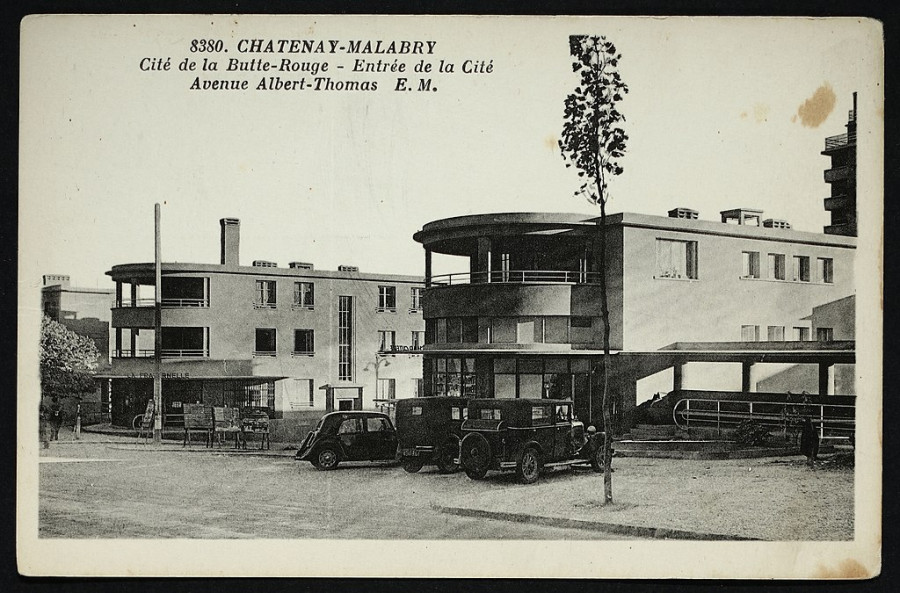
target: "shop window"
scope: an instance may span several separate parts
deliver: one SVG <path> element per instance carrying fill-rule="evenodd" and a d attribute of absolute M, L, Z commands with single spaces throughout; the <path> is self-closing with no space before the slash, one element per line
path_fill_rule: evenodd
<path fill-rule="evenodd" d="M 665 239 L 657 239 L 656 243 L 657 251 L 657 277 L 662 278 L 698 279 L 697 262 L 697 242 Z"/>

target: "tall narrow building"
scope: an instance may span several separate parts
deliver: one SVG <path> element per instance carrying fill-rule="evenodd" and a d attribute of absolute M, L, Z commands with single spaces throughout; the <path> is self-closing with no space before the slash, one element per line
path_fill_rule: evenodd
<path fill-rule="evenodd" d="M 846 133 L 825 138 L 825 150 L 820 154 L 831 157 L 830 168 L 825 170 L 824 179 L 831 187 L 831 195 L 824 200 L 825 209 L 831 213 L 831 224 L 824 228 L 824 233 L 851 236 L 857 236 L 856 171 L 856 159 L 857 127 L 856 123 L 857 105 L 857 93 L 853 92 L 853 109 L 849 112 Z"/>

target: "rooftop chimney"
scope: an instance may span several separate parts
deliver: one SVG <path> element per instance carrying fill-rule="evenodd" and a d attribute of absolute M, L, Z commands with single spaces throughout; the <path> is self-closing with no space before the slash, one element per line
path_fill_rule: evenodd
<path fill-rule="evenodd" d="M 233 218 L 220 218 L 221 232 L 221 264 L 228 267 L 235 267 L 239 266 L 239 253 L 240 223 L 239 219 Z"/>
<path fill-rule="evenodd" d="M 763 221 L 763 227 L 770 228 L 791 229 L 791 224 L 785 220 L 779 219 L 767 219 Z"/>
<path fill-rule="evenodd" d="M 761 219 L 763 212 L 762 210 L 747 208 L 737 208 L 731 210 L 721 211 L 721 222 L 729 224 L 760 226 Z"/>
<path fill-rule="evenodd" d="M 672 210 L 668 211 L 668 216 L 673 218 L 688 219 L 697 220 L 699 215 L 698 211 L 687 208 L 679 207 Z"/>
<path fill-rule="evenodd" d="M 289 262 L 289 268 L 294 269 L 311 270 L 315 269 L 313 263 L 305 262 L 295 262 Z"/>
<path fill-rule="evenodd" d="M 264 260 L 255 260 L 251 263 L 253 267 L 269 267 L 273 268 L 277 267 L 277 263 L 275 262 Z"/>
<path fill-rule="evenodd" d="M 43 275 L 43 286 L 60 285 L 67 288 L 70 284 L 70 275 L 49 274 L 51 275 Z"/>
<path fill-rule="evenodd" d="M 343 272 L 358 272 L 359 268 L 357 266 L 343 265 L 339 265 L 338 267 L 338 271 Z"/>

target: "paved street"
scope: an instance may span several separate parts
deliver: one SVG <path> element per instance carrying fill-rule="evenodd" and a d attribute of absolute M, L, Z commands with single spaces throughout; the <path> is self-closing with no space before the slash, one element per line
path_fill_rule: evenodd
<path fill-rule="evenodd" d="M 516 483 L 511 475 L 474 483 L 463 474 L 445 475 L 426 469 L 412 476 L 397 466 L 343 465 L 333 472 L 319 472 L 306 462 L 297 462 L 289 457 L 268 457 L 204 450 L 201 445 L 186 453 L 170 445 L 166 450 L 153 450 L 150 445 L 60 441 L 40 453 L 40 536 L 74 538 L 256 538 L 477 539 L 626 539 L 621 536 L 588 530 L 562 528 L 448 515 L 432 509 L 432 505 L 488 490 L 529 488 Z"/>

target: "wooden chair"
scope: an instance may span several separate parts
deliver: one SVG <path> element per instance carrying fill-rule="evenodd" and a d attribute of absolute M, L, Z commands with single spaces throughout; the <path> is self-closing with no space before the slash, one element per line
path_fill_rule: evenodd
<path fill-rule="evenodd" d="M 249 411 L 241 417 L 243 447 L 246 448 L 246 436 L 249 434 L 256 435 L 260 435 L 260 449 L 270 449 L 269 430 L 269 419 L 267 413 L 260 411 Z"/>

